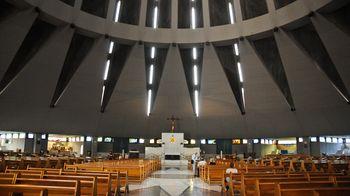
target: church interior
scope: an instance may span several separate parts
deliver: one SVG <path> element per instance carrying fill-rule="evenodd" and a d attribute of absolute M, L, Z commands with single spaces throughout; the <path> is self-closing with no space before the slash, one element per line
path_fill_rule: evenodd
<path fill-rule="evenodd" d="M 0 196 L 55 196 L 59 195 L 90 196 L 150 195 L 173 196 L 205 195 L 276 196 L 350 196 L 350 0 L 0 0 Z"/>

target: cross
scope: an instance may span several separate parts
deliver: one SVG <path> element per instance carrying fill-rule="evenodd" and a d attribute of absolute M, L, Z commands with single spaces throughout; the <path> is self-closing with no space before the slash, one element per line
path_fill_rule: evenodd
<path fill-rule="evenodd" d="M 173 133 L 175 130 L 175 122 L 180 120 L 181 119 L 173 116 L 175 115 L 173 115 L 169 118 L 166 119 L 171 121 L 171 132 Z"/>

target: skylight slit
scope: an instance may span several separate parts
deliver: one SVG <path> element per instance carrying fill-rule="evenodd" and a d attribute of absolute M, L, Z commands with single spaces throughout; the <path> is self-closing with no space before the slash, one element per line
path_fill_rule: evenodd
<path fill-rule="evenodd" d="M 114 22 L 118 22 L 119 20 L 120 11 L 121 5 L 121 0 L 117 2 L 115 13 Z"/>

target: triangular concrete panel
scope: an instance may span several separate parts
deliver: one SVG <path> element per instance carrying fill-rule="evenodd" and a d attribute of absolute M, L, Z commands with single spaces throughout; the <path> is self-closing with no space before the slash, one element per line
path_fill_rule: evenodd
<path fill-rule="evenodd" d="M 302 127 L 303 133 L 307 134 L 311 130 L 317 130 L 331 127 L 325 116 L 327 112 L 327 107 L 335 107 L 344 105 L 344 102 L 325 74 L 321 71 L 313 60 L 295 44 L 285 32 L 282 30 L 275 33 L 275 38 L 278 45 L 282 60 L 284 63 L 286 71 L 295 103 L 296 107 L 297 107 L 296 116 Z M 321 105 L 323 106 L 322 108 L 318 107 Z"/>
<path fill-rule="evenodd" d="M 19 12 L 1 23 L 0 24 L 0 44 L 1 42 L 0 49 L 0 78 L 2 78 L 8 67 L 22 43 L 33 23 L 38 15 L 35 11 L 31 9 Z"/>
<path fill-rule="evenodd" d="M 100 114 L 100 103 L 102 87 L 103 72 L 104 72 L 107 47 L 107 41 L 103 36 L 95 40 L 91 50 L 73 76 L 68 85 L 58 105 L 50 110 L 50 114 L 48 118 L 48 123 L 47 128 L 53 127 L 57 127 L 61 130 L 74 130 L 79 129 L 84 130 L 86 134 L 97 134 L 96 131 Z"/>
<path fill-rule="evenodd" d="M 330 56 L 333 61 L 335 66 L 337 69 L 347 88 L 348 92 L 350 91 L 350 68 L 349 64 L 350 58 L 350 36 L 342 31 L 335 25 L 328 20 L 323 16 L 321 14 L 315 13 L 315 17 L 311 17 L 311 20 L 324 44 Z"/>
<path fill-rule="evenodd" d="M 201 99 L 200 106 L 199 129 L 200 132 L 198 136 L 204 133 L 209 137 L 214 137 L 233 136 L 233 134 L 244 130 L 244 125 L 243 118 L 226 76 L 213 47 L 214 46 L 205 46 L 204 51 L 202 78 Z"/>
<path fill-rule="evenodd" d="M 272 136 L 281 129 L 277 129 L 278 123 L 274 120 L 276 116 L 285 114 L 291 111 L 283 95 L 280 91 L 270 75 L 260 60 L 248 40 L 239 41 L 241 62 L 244 81 L 246 109 L 246 113 L 245 117 L 247 121 L 247 130 L 246 135 L 251 135 L 256 137 L 264 131 L 265 137 L 268 135 Z"/>
<path fill-rule="evenodd" d="M 0 98 L 0 115 L 2 120 L 0 123 L 1 127 L 5 129 L 26 130 L 31 127 L 31 131 L 42 131 L 45 127 L 47 121 L 47 117 L 50 109 L 49 103 L 62 67 L 74 30 L 67 26 L 62 28 L 57 29 L 53 36 L 45 43 L 40 51 L 28 63 L 26 67 L 18 77 L 4 93 Z M 55 126 L 50 126 L 50 131 L 55 130 Z"/>
<path fill-rule="evenodd" d="M 130 55 L 124 67 L 108 106 L 108 110 L 101 114 L 101 120 L 99 124 L 99 129 L 101 133 L 113 135 L 118 134 L 118 136 L 126 136 L 124 137 L 143 135 L 146 127 L 145 121 L 146 117 L 146 105 L 147 101 L 146 92 L 146 76 L 144 64 L 144 49 L 142 45 L 135 45 L 132 50 Z"/>
<path fill-rule="evenodd" d="M 186 82 L 185 75 L 181 61 L 180 55 L 179 51 L 177 47 L 170 47 L 168 53 L 166 62 L 159 88 L 157 97 L 155 101 L 154 110 L 149 119 L 149 128 L 154 131 L 158 132 L 158 136 L 162 132 L 166 131 L 170 131 L 170 122 L 165 119 L 173 115 L 181 119 L 178 123 L 177 131 L 183 132 L 189 134 L 194 134 L 194 129 L 195 115 L 192 108 L 190 97 Z"/>

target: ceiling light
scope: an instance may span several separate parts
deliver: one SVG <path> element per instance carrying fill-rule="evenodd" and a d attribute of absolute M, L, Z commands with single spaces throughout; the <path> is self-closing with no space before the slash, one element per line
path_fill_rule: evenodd
<path fill-rule="evenodd" d="M 195 48 L 193 48 L 192 53 L 194 61 L 195 60 L 197 60 L 197 49 Z"/>
<path fill-rule="evenodd" d="M 242 94 L 243 104 L 245 107 L 245 91 L 243 87 L 241 90 Z"/>
<path fill-rule="evenodd" d="M 154 59 L 155 57 L 155 49 L 154 45 L 151 49 L 151 58 Z"/>
<path fill-rule="evenodd" d="M 121 4 L 121 0 L 117 2 L 115 13 L 114 22 L 118 22 L 119 20 L 120 10 Z"/>
<path fill-rule="evenodd" d="M 234 24 L 236 22 L 234 20 L 233 7 L 231 2 L 230 1 L 228 5 L 229 9 L 230 19 L 231 24 Z"/>
<path fill-rule="evenodd" d="M 196 90 L 194 91 L 195 99 L 195 111 L 197 118 L 199 115 L 199 102 L 198 104 L 199 98 L 199 94 L 198 90 Z"/>
<path fill-rule="evenodd" d="M 101 106 L 103 103 L 104 96 L 105 90 L 105 86 L 103 86 L 102 91 L 101 102 Z"/>
<path fill-rule="evenodd" d="M 193 70 L 194 76 L 193 74 L 194 80 L 194 85 L 197 86 L 198 84 L 198 70 L 197 65 L 194 65 Z"/>
<path fill-rule="evenodd" d="M 151 112 L 151 103 L 152 95 L 152 91 L 150 88 L 148 91 L 148 97 L 147 112 L 147 116 L 149 116 Z"/>
<path fill-rule="evenodd" d="M 110 60 L 108 59 L 106 63 L 105 71 L 104 76 L 104 80 L 107 80 L 109 71 L 110 64 Z"/>
<path fill-rule="evenodd" d="M 153 28 L 157 28 L 158 24 L 158 8 L 157 5 L 154 9 L 153 24 Z"/>
<path fill-rule="evenodd" d="M 154 65 L 151 65 L 150 67 L 150 71 L 149 75 L 150 73 L 149 80 L 149 84 L 152 85 L 153 81 L 153 75 L 154 69 Z"/>
<path fill-rule="evenodd" d="M 196 8 L 192 7 L 191 12 L 191 23 L 192 29 L 195 29 L 196 27 L 196 18 L 195 13 L 196 15 L 195 10 L 195 9 Z"/>
<path fill-rule="evenodd" d="M 113 51 L 114 47 L 114 43 L 112 40 L 109 45 L 109 53 L 110 55 Z"/>
<path fill-rule="evenodd" d="M 236 56 L 239 56 L 239 50 L 238 45 L 236 42 L 234 45 L 234 49 Z"/>
<path fill-rule="evenodd" d="M 237 63 L 237 64 L 239 75 L 240 82 L 243 82 L 243 76 L 240 62 Z"/>

